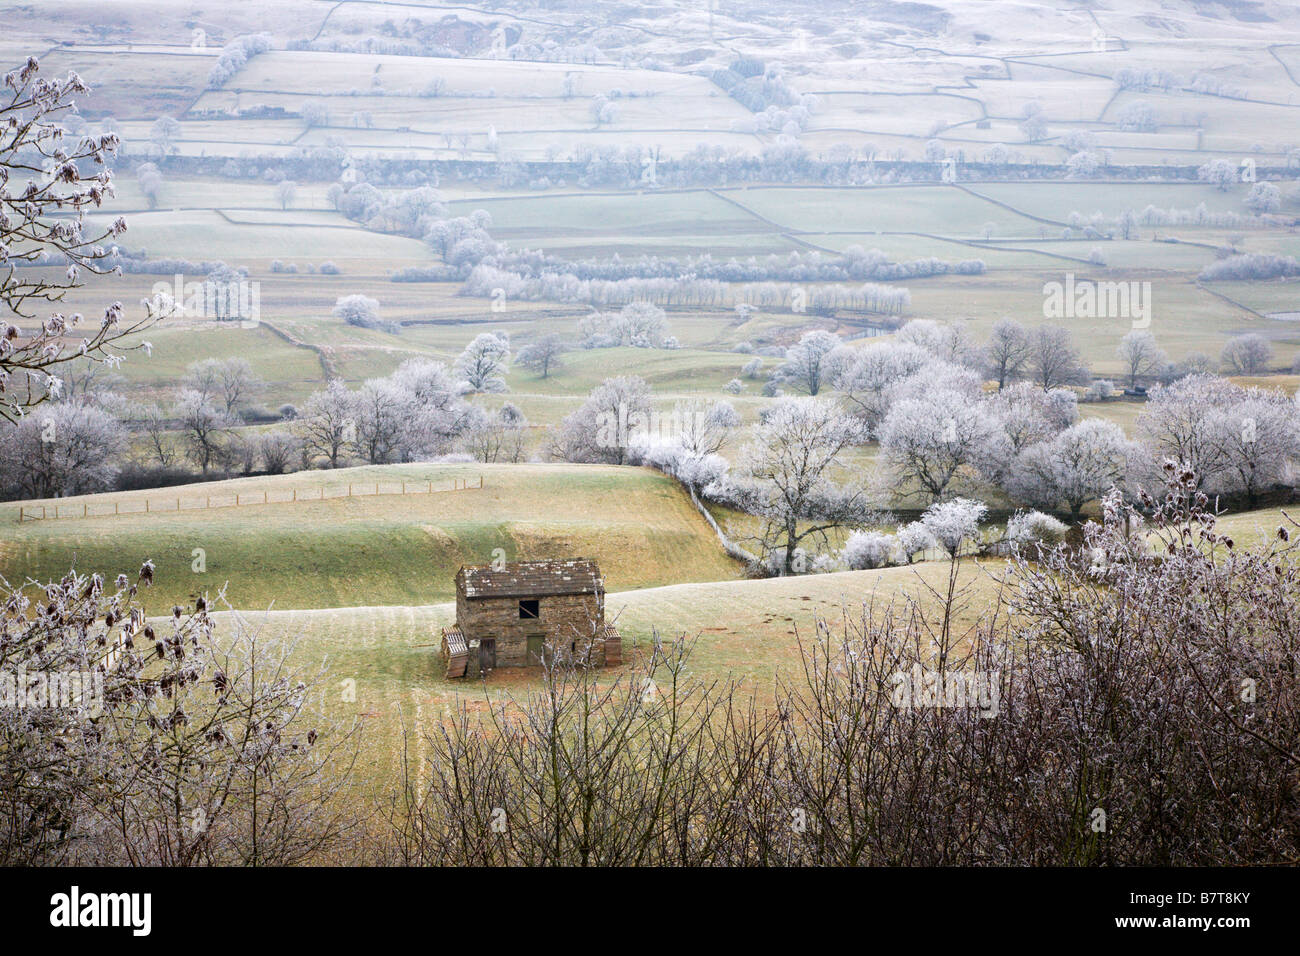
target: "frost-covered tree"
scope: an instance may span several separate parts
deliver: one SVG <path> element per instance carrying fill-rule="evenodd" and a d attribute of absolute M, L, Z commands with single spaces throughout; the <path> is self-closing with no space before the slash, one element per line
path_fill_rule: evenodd
<path fill-rule="evenodd" d="M 126 430 L 112 415 L 95 406 L 71 402 L 62 402 L 38 408 L 14 426 L 0 424 L 0 484 L 9 498 L 51 498 L 109 490 L 119 470 L 119 464 L 127 445 Z"/>
<path fill-rule="evenodd" d="M 1021 382 L 1003 389 L 989 401 L 989 409 L 996 417 L 1008 439 L 1010 452 L 1014 455 L 1033 444 L 1046 440 L 1073 423 L 1074 415 L 1063 421 L 1061 407 L 1053 398 L 1053 393 L 1046 392 L 1031 382 Z"/>
<path fill-rule="evenodd" d="M 916 521 L 900 527 L 896 534 L 896 541 L 899 555 L 906 564 L 911 564 L 917 554 L 928 550 L 937 546 L 937 541 L 927 526 L 922 521 Z"/>
<path fill-rule="evenodd" d="M 1000 390 L 1022 375 L 1028 367 L 1032 356 L 1032 342 L 1030 333 L 1024 326 L 1009 317 L 1004 317 L 994 322 L 989 340 L 984 349 L 989 377 L 996 382 Z"/>
<path fill-rule="evenodd" d="M 488 413 L 476 408 L 470 417 L 461 439 L 461 446 L 478 461 L 488 463 L 502 462 L 515 463 L 523 460 L 525 454 L 528 422 L 516 406 L 506 402 L 496 413 Z"/>
<path fill-rule="evenodd" d="M 1038 545 L 1052 546 L 1063 542 L 1068 530 L 1067 526 L 1058 519 L 1039 511 L 1018 511 L 1008 520 L 1006 528 L 1006 539 L 1017 546 Z"/>
<path fill-rule="evenodd" d="M 1292 464 L 1300 455 L 1300 417 L 1295 404 L 1280 391 L 1253 387 L 1232 389 L 1230 404 L 1220 404 L 1209 416 L 1217 436 L 1222 455 L 1222 469 L 1213 487 L 1217 491 L 1245 495 L 1248 507 L 1256 508 L 1260 494 L 1282 483 L 1290 477 Z"/>
<path fill-rule="evenodd" d="M 1281 193 L 1277 186 L 1269 182 L 1256 182 L 1244 200 L 1245 205 L 1257 213 L 1264 214 L 1277 212 L 1281 207 Z"/>
<path fill-rule="evenodd" d="M 194 391 L 221 408 L 227 416 L 233 416 L 238 408 L 265 386 L 246 359 L 238 357 L 224 359 L 208 358 L 189 364 L 182 380 L 184 387 Z"/>
<path fill-rule="evenodd" d="M 982 364 L 983 358 L 980 348 L 970 334 L 965 322 L 941 322 L 925 319 L 917 319 L 909 322 L 900 329 L 896 341 L 921 347 L 940 360 L 956 365 L 976 368 Z"/>
<path fill-rule="evenodd" d="M 355 447 L 360 456 L 368 463 L 379 464 L 397 460 L 407 405 L 406 398 L 389 379 L 378 378 L 365 381 L 355 396 Z"/>
<path fill-rule="evenodd" d="M 281 206 L 282 210 L 287 210 L 294 200 L 297 194 L 297 184 L 291 180 L 285 179 L 276 184 L 275 189 L 277 200 Z"/>
<path fill-rule="evenodd" d="M 630 443 L 634 433 L 645 430 L 651 411 L 651 392 L 646 382 L 637 376 L 622 376 L 607 379 L 593 390 L 581 407 L 562 421 L 554 437 L 551 456 L 563 461 L 619 464 L 627 464 Z"/>
<path fill-rule="evenodd" d="M 1135 425 L 1135 432 L 1147 451 L 1139 458 L 1140 481 L 1153 491 L 1164 481 L 1163 462 L 1169 458 L 1194 472 L 1198 486 L 1217 487 L 1226 464 L 1222 430 L 1217 423 L 1218 409 L 1231 407 L 1236 401 L 1237 392 L 1229 381 L 1210 375 L 1197 374 L 1187 376 L 1168 385 L 1158 385 L 1151 390 Z"/>
<path fill-rule="evenodd" d="M 682 400 L 674 406 L 672 417 L 678 431 L 676 438 L 685 452 L 691 455 L 700 456 L 717 454 L 727 443 L 735 429 L 741 425 L 741 419 L 730 402 L 699 400 Z"/>
<path fill-rule="evenodd" d="M 1237 170 L 1233 163 L 1224 159 L 1214 159 L 1198 168 L 1198 178 L 1217 187 L 1220 191 L 1225 191 L 1237 182 Z"/>
<path fill-rule="evenodd" d="M 846 540 L 840 556 L 846 565 L 852 570 L 874 569 L 886 566 L 891 562 L 897 548 L 897 541 L 893 535 L 868 530 L 852 532 Z"/>
<path fill-rule="evenodd" d="M 1100 419 L 1086 419 L 1048 440 L 1029 447 L 1019 454 L 1012 465 L 1008 485 L 1013 497 L 1039 507 L 1052 508 L 1065 507 L 1077 521 L 1084 507 L 1090 502 L 1098 500 L 1112 488 L 1123 483 L 1131 445 L 1118 424 Z"/>
<path fill-rule="evenodd" d="M 527 344 L 518 351 L 515 358 L 515 363 L 536 372 L 545 380 L 553 370 L 562 368 L 563 363 L 562 356 L 568 349 L 562 338 L 556 333 L 547 333 L 536 340 Z"/>
<path fill-rule="evenodd" d="M 474 418 L 474 408 L 461 397 L 461 387 L 444 363 L 420 357 L 405 360 L 385 382 L 394 390 L 401 408 L 402 422 L 395 445 L 395 454 L 399 461 L 420 461 L 448 453 Z"/>
<path fill-rule="evenodd" d="M 892 400 L 894 387 L 919 373 L 934 361 L 933 354 L 916 344 L 891 342 L 854 350 L 841 365 L 835 385 L 842 392 L 848 408 L 861 418 L 868 427 L 874 429 L 886 413 Z"/>
<path fill-rule="evenodd" d="M 826 543 L 828 530 L 863 524 L 869 512 L 864 488 L 832 480 L 834 467 L 842 450 L 861 440 L 861 425 L 831 402 L 810 397 L 783 400 L 771 408 L 754 431 L 753 439 L 741 452 L 747 509 L 763 518 L 763 526 L 753 538 L 765 558 L 780 551 L 779 574 L 787 575 L 796 572 L 796 553 L 809 538 Z"/>
<path fill-rule="evenodd" d="M 293 427 L 300 437 L 307 455 L 324 457 L 331 468 L 339 467 L 341 457 L 356 440 L 357 411 L 355 405 L 355 397 L 340 379 L 332 379 L 324 390 L 314 392 L 303 406 Z"/>
<path fill-rule="evenodd" d="M 902 399 L 893 405 L 880 426 L 879 437 L 882 459 L 900 488 L 911 490 L 934 502 L 949 496 L 957 483 L 993 473 L 1007 446 L 1007 438 L 988 406 L 952 389 L 937 389 L 923 396 Z"/>
<path fill-rule="evenodd" d="M 167 116 L 161 116 L 153 123 L 150 129 L 150 141 L 161 160 L 180 151 L 177 142 L 182 133 L 181 124 L 174 118 Z"/>
<path fill-rule="evenodd" d="M 475 337 L 457 359 L 454 366 L 455 373 L 469 386 L 469 391 L 498 393 L 509 391 L 503 376 L 508 368 L 510 357 L 509 342 L 495 333 L 481 333 Z"/>
<path fill-rule="evenodd" d="M 837 370 L 837 361 L 843 357 L 843 343 L 839 337 L 824 331 L 816 330 L 804 334 L 797 344 L 786 350 L 784 363 L 775 371 L 773 378 L 806 392 L 811 396 L 817 396 L 822 388 L 833 381 Z"/>
<path fill-rule="evenodd" d="M 151 162 L 140 163 L 135 172 L 137 185 L 149 208 L 153 209 L 157 207 L 159 198 L 163 183 L 163 176 L 157 165 Z"/>
<path fill-rule="evenodd" d="M 617 315 L 614 325 L 615 336 L 619 343 L 641 348 L 658 348 L 664 345 L 669 330 L 666 315 L 663 309 L 653 303 L 637 301 L 629 303 L 622 308 Z"/>
<path fill-rule="evenodd" d="M 338 298 L 332 312 L 335 317 L 341 319 L 350 325 L 366 328 L 379 328 L 383 326 L 380 317 L 380 304 L 376 299 L 360 294 L 354 294 Z"/>
<path fill-rule="evenodd" d="M 182 438 L 188 449 L 190 458 L 206 475 L 213 464 L 219 459 L 233 423 L 221 407 L 202 394 L 191 389 L 185 389 L 180 394 L 173 411 L 173 416 L 177 421 Z"/>
<path fill-rule="evenodd" d="M 85 359 L 116 366 L 129 350 L 150 348 L 139 336 L 159 315 L 148 302 L 142 319 L 128 322 L 122 303 L 114 303 L 89 324 L 80 313 L 50 312 L 44 319 L 36 319 L 37 308 L 61 302 L 68 291 L 80 287 L 83 273 L 101 273 L 108 252 L 103 243 L 123 234 L 126 222 L 118 217 L 106 229 L 87 230 L 86 216 L 113 195 L 112 176 L 105 163 L 119 145 L 116 134 L 72 138 L 61 125 L 76 112 L 75 99 L 89 93 L 89 87 L 73 72 L 62 79 L 41 78 L 37 59 L 31 56 L 22 67 L 5 75 L 5 92 L 0 98 L 0 190 L 0 286 L 0 418 L 14 423 L 32 406 L 59 395 L 62 383 L 57 375 L 62 364 Z M 54 268 L 23 268 L 48 261 Z"/>

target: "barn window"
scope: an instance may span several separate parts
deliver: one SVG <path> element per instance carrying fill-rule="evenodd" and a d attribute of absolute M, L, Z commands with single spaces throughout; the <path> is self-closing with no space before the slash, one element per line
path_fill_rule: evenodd
<path fill-rule="evenodd" d="M 540 615 L 539 600 L 537 599 L 519 600 L 519 615 L 520 619 L 537 619 Z"/>

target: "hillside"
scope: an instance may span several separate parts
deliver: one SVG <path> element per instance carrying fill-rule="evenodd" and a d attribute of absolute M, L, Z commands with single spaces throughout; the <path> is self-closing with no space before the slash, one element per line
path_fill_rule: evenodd
<path fill-rule="evenodd" d="M 599 466 L 527 464 L 523 465 L 407 465 L 363 467 L 187 485 L 180 488 L 106 494 L 60 500 L 60 514 L 88 512 L 93 516 L 18 522 L 19 504 L 1 505 L 0 573 L 10 580 L 58 578 L 74 563 L 81 571 L 135 571 L 146 558 L 156 563 L 158 584 L 147 600 L 153 609 L 228 585 L 227 599 L 238 608 L 330 608 L 366 605 L 423 605 L 448 600 L 454 593 L 452 578 L 460 564 L 491 562 L 494 549 L 503 548 L 507 560 L 584 555 L 598 560 L 612 590 L 734 578 L 740 567 L 724 554 L 710 528 L 674 481 L 650 470 Z M 398 494 L 404 481 L 412 492 L 431 481 L 436 493 Z M 476 484 L 482 475 L 483 489 L 451 491 L 457 482 Z M 195 573 L 196 549 L 201 549 L 206 571 Z M 349 483 L 357 496 L 347 497 Z"/>

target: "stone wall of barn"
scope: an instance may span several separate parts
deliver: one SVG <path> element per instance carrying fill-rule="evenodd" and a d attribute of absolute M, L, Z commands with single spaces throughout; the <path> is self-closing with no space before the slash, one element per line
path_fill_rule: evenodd
<path fill-rule="evenodd" d="M 457 623 L 469 641 L 496 640 L 496 667 L 527 666 L 528 636 L 539 635 L 564 658 L 573 654 L 595 666 L 604 666 L 604 642 L 595 638 L 596 630 L 604 621 L 603 595 L 584 594 L 539 596 L 539 618 L 520 619 L 519 613 L 520 597 L 489 597 L 469 599 L 459 594 L 457 600 Z"/>

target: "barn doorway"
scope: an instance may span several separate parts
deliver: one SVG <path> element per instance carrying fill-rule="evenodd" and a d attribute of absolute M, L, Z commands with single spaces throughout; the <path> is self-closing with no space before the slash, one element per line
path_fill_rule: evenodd
<path fill-rule="evenodd" d="M 527 656 L 526 663 L 530 666 L 540 665 L 544 663 L 544 658 L 546 638 L 544 633 L 534 633 L 527 635 L 526 639 L 527 643 Z"/>
<path fill-rule="evenodd" d="M 485 674 L 490 670 L 496 667 L 496 639 L 483 639 L 480 642 L 479 653 L 480 672 Z"/>

